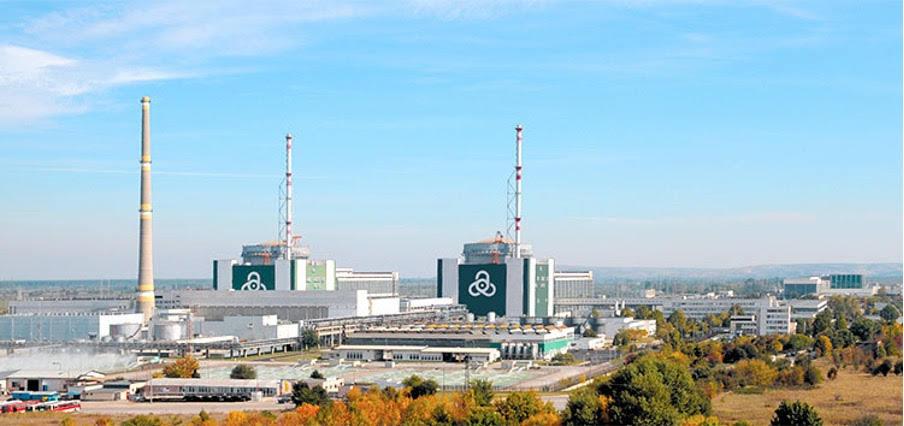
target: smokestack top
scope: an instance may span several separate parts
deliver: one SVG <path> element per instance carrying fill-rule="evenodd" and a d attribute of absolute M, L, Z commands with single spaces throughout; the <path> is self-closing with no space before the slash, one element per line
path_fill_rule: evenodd
<path fill-rule="evenodd" d="M 519 125 L 516 125 L 515 129 L 519 131 L 523 130 L 523 129 L 522 125 L 518 124 Z"/>
<path fill-rule="evenodd" d="M 141 102 L 144 103 L 150 103 L 150 98 L 148 96 L 144 96 L 141 98 Z"/>

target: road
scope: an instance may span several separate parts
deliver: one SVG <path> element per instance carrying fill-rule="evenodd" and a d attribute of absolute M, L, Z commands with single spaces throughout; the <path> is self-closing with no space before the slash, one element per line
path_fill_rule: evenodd
<path fill-rule="evenodd" d="M 144 403 L 125 401 L 99 402 L 82 401 L 82 413 L 93 414 L 126 414 L 130 415 L 147 414 L 161 415 L 166 414 L 187 414 L 191 415 L 198 414 L 202 409 L 210 413 L 226 413 L 232 411 L 239 411 L 252 410 L 257 411 L 268 410 L 275 413 L 280 411 L 294 408 L 294 404 L 278 404 L 274 398 L 265 398 L 261 401 L 237 402 L 224 402 L 220 403 L 210 402 L 162 402 Z"/>

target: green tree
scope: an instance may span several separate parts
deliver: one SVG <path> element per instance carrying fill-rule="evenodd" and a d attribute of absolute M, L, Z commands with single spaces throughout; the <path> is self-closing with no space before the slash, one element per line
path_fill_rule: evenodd
<path fill-rule="evenodd" d="M 238 364 L 231 370 L 230 377 L 232 379 L 257 379 L 257 374 L 256 369 L 252 366 L 247 364 Z"/>
<path fill-rule="evenodd" d="M 412 399 L 416 399 L 422 396 L 431 395 L 435 394 L 438 388 L 438 383 L 433 380 L 425 380 L 419 376 L 415 375 L 412 375 L 402 381 L 403 385 L 410 389 L 410 395 Z"/>
<path fill-rule="evenodd" d="M 676 424 L 686 417 L 697 414 L 710 414 L 711 408 L 710 402 L 695 384 L 688 370 L 680 365 L 664 359 L 644 355 L 615 373 L 599 385 L 596 392 L 610 399 L 605 413 L 614 424 L 651 425 L 665 425 Z"/>
<path fill-rule="evenodd" d="M 815 337 L 831 329 L 832 321 L 832 312 L 828 309 L 826 309 L 816 315 L 811 330 L 811 336 Z"/>
<path fill-rule="evenodd" d="M 547 412 L 556 412 L 551 403 L 545 403 L 539 399 L 539 397 L 535 391 L 517 391 L 509 394 L 505 400 L 496 401 L 493 403 L 498 413 L 502 415 L 509 424 L 519 425 L 525 420 L 537 414 Z"/>
<path fill-rule="evenodd" d="M 151 415 L 137 415 L 126 420 L 121 423 L 122 426 L 163 426 L 163 420 L 157 416 Z"/>
<path fill-rule="evenodd" d="M 621 317 L 622 317 L 629 318 L 627 317 L 633 318 L 635 315 L 634 311 L 630 308 L 629 307 L 625 307 L 625 308 L 621 310 Z"/>
<path fill-rule="evenodd" d="M 789 342 L 790 348 L 794 350 L 798 350 L 805 349 L 811 346 L 812 342 L 812 338 L 804 334 L 797 333 L 790 337 Z"/>
<path fill-rule="evenodd" d="M 858 317 L 850 326 L 850 330 L 856 338 L 862 341 L 866 341 L 871 340 L 881 331 L 878 325 L 873 321 L 865 317 Z"/>
<path fill-rule="evenodd" d="M 303 331 L 302 336 L 302 344 L 304 345 L 304 349 L 313 348 L 319 347 L 319 337 L 316 331 L 312 328 L 308 328 Z"/>
<path fill-rule="evenodd" d="M 320 405 L 330 400 L 326 392 L 322 387 L 318 386 L 311 388 L 307 383 L 300 381 L 293 384 L 292 400 L 296 407 L 303 405 L 301 404 Z"/>
<path fill-rule="evenodd" d="M 604 410 L 600 401 L 600 397 L 593 388 L 589 386 L 585 386 L 576 390 L 571 393 L 563 414 L 563 426 L 580 426 L 602 424 L 608 423 L 606 420 Z"/>
<path fill-rule="evenodd" d="M 772 426 L 786 426 L 790 425 L 797 426 L 819 426 L 823 425 L 823 421 L 818 414 L 815 409 L 808 404 L 800 401 L 796 401 L 792 403 L 783 400 L 776 410 L 773 418 L 770 424 Z"/>
<path fill-rule="evenodd" d="M 325 379 L 324 375 L 316 369 L 311 373 L 310 378 L 315 379 Z"/>
<path fill-rule="evenodd" d="M 590 327 L 589 327 L 582 332 L 582 337 L 598 337 L 598 333 Z"/>
<path fill-rule="evenodd" d="M 876 415 L 867 415 L 854 420 L 854 421 L 848 424 L 851 426 L 884 426 L 884 421 Z"/>
<path fill-rule="evenodd" d="M 484 407 L 491 406 L 494 395 L 493 385 L 491 381 L 479 379 L 477 380 L 471 380 L 468 392 L 473 401 L 478 405 Z"/>
<path fill-rule="evenodd" d="M 470 411 L 468 417 L 466 418 L 465 425 L 470 426 L 506 426 L 506 422 L 504 417 L 492 408 L 481 407 Z"/>
<path fill-rule="evenodd" d="M 687 327 L 687 319 L 684 312 L 680 310 L 676 310 L 669 316 L 667 321 L 671 324 L 683 335 Z"/>
<path fill-rule="evenodd" d="M 879 316 L 884 320 L 889 323 L 895 321 L 900 315 L 899 310 L 893 305 L 889 303 L 879 311 Z"/>
<path fill-rule="evenodd" d="M 163 376 L 169 378 L 200 378 L 199 370 L 200 365 L 198 361 L 189 355 L 186 355 L 163 368 Z"/>
<path fill-rule="evenodd" d="M 804 381 L 807 385 L 814 386 L 818 384 L 822 381 L 822 372 L 815 365 L 811 364 L 806 367 L 804 374 Z"/>

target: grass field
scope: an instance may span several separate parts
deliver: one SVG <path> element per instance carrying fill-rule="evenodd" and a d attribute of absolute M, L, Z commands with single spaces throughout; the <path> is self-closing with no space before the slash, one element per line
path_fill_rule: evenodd
<path fill-rule="evenodd" d="M 775 410 L 782 400 L 800 400 L 814 406 L 827 425 L 841 425 L 867 415 L 875 415 L 884 420 L 886 425 L 901 425 L 904 408 L 902 404 L 902 388 L 904 381 L 901 376 L 890 375 L 886 377 L 880 376 L 873 377 L 868 374 L 850 369 L 843 369 L 834 381 L 825 381 L 816 388 L 808 390 L 790 389 L 769 390 L 761 394 L 748 394 L 726 393 L 718 395 L 713 401 L 714 414 L 723 422 L 746 420 L 755 425 L 768 425 Z M 824 371 L 828 370 L 827 365 L 818 365 Z"/>

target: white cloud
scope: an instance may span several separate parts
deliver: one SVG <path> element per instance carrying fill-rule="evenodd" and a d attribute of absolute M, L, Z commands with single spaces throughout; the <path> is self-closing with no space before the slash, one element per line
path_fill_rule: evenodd
<path fill-rule="evenodd" d="M 239 72 L 236 68 L 215 64 L 219 58 L 234 56 L 262 56 L 298 47 L 307 43 L 300 30 L 303 24 L 365 15 L 377 11 L 367 3 L 315 1 L 304 2 L 268 1 L 249 3 L 234 1 L 190 2 L 172 1 L 114 3 L 57 11 L 23 23 L 23 33 L 14 35 L 15 43 L 0 44 L 0 127 L 30 124 L 52 116 L 84 112 L 93 104 L 91 96 L 115 87 L 145 82 L 200 77 L 214 74 Z"/>

